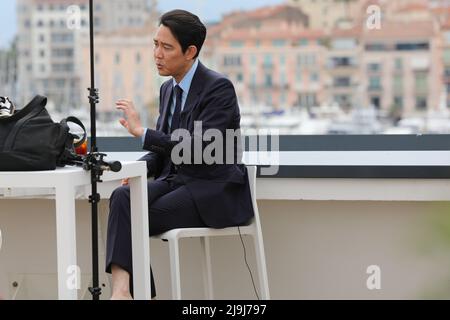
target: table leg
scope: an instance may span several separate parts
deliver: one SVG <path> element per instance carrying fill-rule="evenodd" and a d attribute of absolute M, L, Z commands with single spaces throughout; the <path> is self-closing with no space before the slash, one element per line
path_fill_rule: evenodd
<path fill-rule="evenodd" d="M 58 283 L 58 298 L 61 300 L 77 300 L 77 289 L 79 289 L 80 271 L 77 265 L 76 248 L 76 230 L 75 207 L 75 187 L 67 182 L 56 187 L 56 221 L 57 243 L 57 261 Z"/>
<path fill-rule="evenodd" d="M 134 298 L 138 300 L 151 300 L 150 271 L 150 257 L 149 234 L 148 208 L 147 191 L 147 180 L 145 176 L 138 177 L 130 178 L 129 182 L 130 186 L 131 214 L 132 244 L 133 268 L 133 278 Z"/>

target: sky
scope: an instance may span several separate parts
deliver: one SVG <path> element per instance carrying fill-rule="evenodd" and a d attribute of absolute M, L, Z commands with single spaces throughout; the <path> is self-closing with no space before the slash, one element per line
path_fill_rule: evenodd
<path fill-rule="evenodd" d="M 160 0 L 158 7 L 161 12 L 164 12 L 173 9 L 184 9 L 192 12 L 198 15 L 203 22 L 211 22 L 218 21 L 223 14 L 232 11 L 242 9 L 250 9 L 270 5 L 278 4 L 285 2 L 282 0 L 192 0 L 188 1 L 184 0 Z M 8 46 L 16 31 L 16 23 L 15 0 L 0 0 L 0 47 L 6 47 Z"/>

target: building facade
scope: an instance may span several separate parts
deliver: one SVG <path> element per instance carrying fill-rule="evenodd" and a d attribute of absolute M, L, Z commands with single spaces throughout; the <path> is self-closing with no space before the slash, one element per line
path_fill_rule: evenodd
<path fill-rule="evenodd" d="M 18 104 L 22 105 L 26 103 L 36 94 L 42 94 L 47 96 L 49 100 L 49 108 L 64 113 L 73 108 L 79 108 L 87 104 L 86 93 L 81 83 L 82 74 L 86 69 L 83 64 L 81 42 L 88 38 L 89 32 L 89 0 L 17 0 L 18 62 L 18 90 L 19 94 L 16 98 Z M 111 32 L 129 26 L 138 27 L 144 25 L 148 12 L 145 0 L 128 0 L 124 1 L 97 1 L 94 5 L 94 22 L 96 32 L 106 31 Z"/>
<path fill-rule="evenodd" d="M 95 51 L 95 64 L 96 70 L 95 85 L 99 90 L 100 100 L 98 106 L 98 119 L 107 125 L 108 123 L 118 125 L 119 114 L 115 107 L 115 102 L 120 99 L 132 100 L 139 111 L 144 125 L 154 126 L 154 122 L 156 118 L 158 109 L 159 86 L 162 80 L 157 74 L 153 58 L 153 36 L 155 32 L 155 27 L 151 22 L 140 28 L 129 28 L 114 32 L 96 34 Z M 90 60 L 89 41 L 82 42 L 82 57 L 84 69 L 82 79 L 83 87 L 90 88 L 89 58 Z"/>
<path fill-rule="evenodd" d="M 324 50 L 322 45 L 323 35 L 322 31 L 308 29 L 308 18 L 300 9 L 283 5 L 272 7 L 268 7 L 253 11 L 235 13 L 225 17 L 221 23 L 210 28 L 208 38 L 205 47 L 204 59 L 212 66 L 229 77 L 234 83 L 241 104 L 245 106 L 262 105 L 278 109 L 282 109 L 292 106 L 313 106 L 323 100 L 322 94 L 324 62 Z"/>
<path fill-rule="evenodd" d="M 17 41 L 14 41 L 12 45 L 9 49 L 0 49 L 0 69 L 3 72 L 0 72 L 0 95 L 4 96 L 8 96 L 12 98 L 17 96 Z"/>

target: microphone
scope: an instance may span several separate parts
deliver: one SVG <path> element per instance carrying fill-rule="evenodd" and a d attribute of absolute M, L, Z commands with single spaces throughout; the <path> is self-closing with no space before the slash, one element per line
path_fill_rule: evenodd
<path fill-rule="evenodd" d="M 110 162 L 106 161 L 102 161 L 102 165 L 101 166 L 103 170 L 107 171 L 118 172 L 120 171 L 122 167 L 121 162 L 117 161 L 112 161 Z"/>

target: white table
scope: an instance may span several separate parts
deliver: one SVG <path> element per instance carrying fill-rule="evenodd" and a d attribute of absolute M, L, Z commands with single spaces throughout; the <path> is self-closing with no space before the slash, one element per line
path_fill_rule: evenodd
<path fill-rule="evenodd" d="M 76 188 L 80 186 L 87 186 L 91 185 L 90 173 L 79 167 L 66 166 L 53 171 L 13 172 L 0 172 L 0 188 L 54 188 L 55 192 L 56 210 L 57 254 L 58 298 L 66 300 L 71 299 L 77 299 L 77 290 L 68 288 L 67 281 L 74 274 L 67 271 L 77 266 L 76 243 L 76 229 L 75 208 Z M 134 299 L 151 300 L 150 275 L 150 261 L 147 190 L 147 170 L 145 162 L 131 161 L 122 163 L 122 170 L 116 173 L 112 172 L 104 172 L 101 178 L 104 182 L 129 178 L 131 206 L 132 245 L 134 290 Z M 99 189 L 102 183 L 98 183 Z"/>

